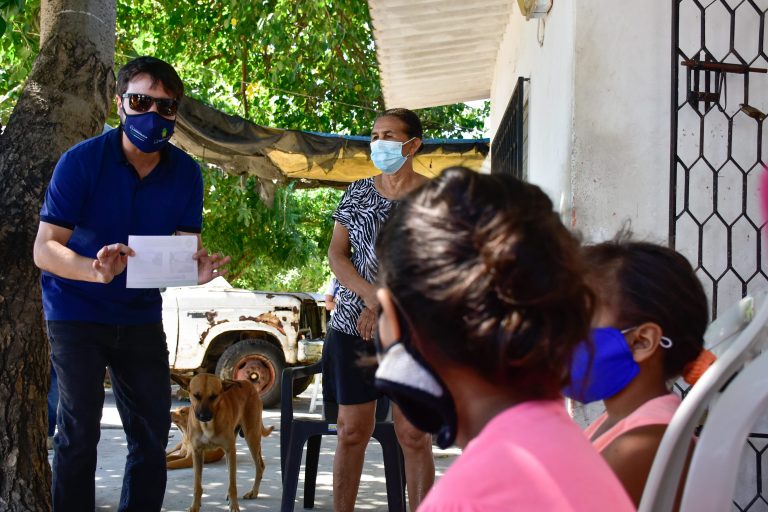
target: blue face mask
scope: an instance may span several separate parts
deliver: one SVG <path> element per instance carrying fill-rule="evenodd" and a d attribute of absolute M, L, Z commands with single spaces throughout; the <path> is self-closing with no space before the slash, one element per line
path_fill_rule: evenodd
<path fill-rule="evenodd" d="M 407 156 L 402 156 L 402 146 L 415 139 L 414 137 L 402 143 L 397 141 L 376 140 L 371 143 L 371 159 L 374 165 L 385 174 L 394 174 L 399 171 L 407 160 Z"/>
<path fill-rule="evenodd" d="M 141 151 L 145 153 L 151 153 L 159 151 L 167 144 L 173 133 L 175 125 L 175 120 L 166 119 L 155 112 L 146 112 L 141 114 L 129 115 L 125 113 L 125 117 L 123 131 L 131 142 Z"/>
<path fill-rule="evenodd" d="M 626 388 L 639 372 L 640 368 L 634 357 L 624 336 L 630 329 L 626 329 L 622 331 L 612 327 L 604 327 L 591 329 L 592 343 L 594 347 L 594 354 L 590 354 L 588 341 L 582 341 L 574 351 L 571 367 L 571 384 L 562 391 L 565 396 L 583 403 L 597 401 L 612 397 Z"/>

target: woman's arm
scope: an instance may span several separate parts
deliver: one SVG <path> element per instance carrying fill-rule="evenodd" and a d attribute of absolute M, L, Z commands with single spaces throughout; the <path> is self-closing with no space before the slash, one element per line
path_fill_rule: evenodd
<path fill-rule="evenodd" d="M 351 261 L 351 248 L 348 229 L 336 221 L 328 251 L 329 264 L 338 281 L 345 287 L 353 292 L 363 300 L 366 306 L 361 315 L 357 326 L 361 336 L 365 339 L 372 339 L 373 331 L 375 326 L 378 303 L 375 286 L 365 280 L 357 271 Z"/>
<path fill-rule="evenodd" d="M 378 306 L 378 300 L 375 293 L 376 289 L 372 284 L 367 282 L 356 270 L 351 261 L 351 247 L 348 230 L 341 224 L 336 222 L 333 229 L 332 237 L 328 251 L 329 264 L 338 281 L 348 289 L 352 291 L 362 299 L 367 307 L 374 308 Z"/>

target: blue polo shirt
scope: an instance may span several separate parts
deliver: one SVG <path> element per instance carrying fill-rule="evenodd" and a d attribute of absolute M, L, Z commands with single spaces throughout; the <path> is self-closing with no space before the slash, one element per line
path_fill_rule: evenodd
<path fill-rule="evenodd" d="M 104 245 L 115 243 L 128 244 L 128 235 L 170 235 L 177 231 L 200 233 L 202 224 L 203 184 L 200 167 L 187 153 L 169 144 L 163 149 L 160 164 L 142 180 L 125 157 L 121 145 L 122 130 L 117 128 L 76 145 L 63 154 L 54 171 L 40 214 L 40 221 L 64 227 L 73 231 L 66 246 L 80 255 L 93 259 Z M 134 325 L 162 322 L 162 300 L 158 289 L 126 289 L 126 271 L 119 275 L 109 284 L 92 283 L 62 278 L 44 271 L 42 275 L 43 306 L 46 319 L 93 322 L 117 325 Z"/>

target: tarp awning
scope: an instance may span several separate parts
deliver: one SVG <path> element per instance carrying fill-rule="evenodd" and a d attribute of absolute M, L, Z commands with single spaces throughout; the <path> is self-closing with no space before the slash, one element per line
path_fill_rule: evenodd
<path fill-rule="evenodd" d="M 238 175 L 253 175 L 265 180 L 281 181 L 302 180 L 310 184 L 344 184 L 379 173 L 370 160 L 369 137 L 337 135 L 264 127 L 214 109 L 192 98 L 184 98 L 180 104 L 173 140 L 174 144 L 204 161 L 224 168 L 227 172 Z M 415 157 L 414 169 L 425 176 L 433 177 L 448 166 L 463 165 L 478 171 L 489 150 L 489 139 L 426 139 L 423 150 Z"/>

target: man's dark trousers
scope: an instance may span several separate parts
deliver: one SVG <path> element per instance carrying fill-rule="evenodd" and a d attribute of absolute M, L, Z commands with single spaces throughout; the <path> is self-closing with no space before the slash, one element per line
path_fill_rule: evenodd
<path fill-rule="evenodd" d="M 167 477 L 165 455 L 170 425 L 170 389 L 168 352 L 162 324 L 134 325 L 115 325 L 68 321 L 48 321 L 48 330 L 53 362 L 58 378 L 60 401 L 58 413 L 58 433 L 55 439 L 52 491 L 54 512 L 76 512 L 93 511 L 95 507 L 95 475 L 101 416 L 103 407 L 105 366 L 108 368 L 118 411 L 122 420 L 129 451 L 126 463 L 120 502 L 118 508 L 120 512 L 147 512 L 160 511 L 164 496 Z"/>

